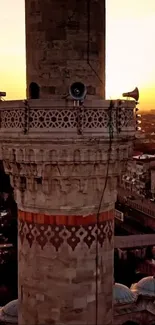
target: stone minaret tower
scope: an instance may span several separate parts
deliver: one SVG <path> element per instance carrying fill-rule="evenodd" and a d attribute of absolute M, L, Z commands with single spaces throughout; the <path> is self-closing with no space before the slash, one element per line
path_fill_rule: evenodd
<path fill-rule="evenodd" d="M 40 325 L 46 324 L 77 325 L 85 324 L 108 325 L 112 324 L 113 258 L 114 228 L 114 208 L 117 192 L 117 180 L 128 157 L 132 151 L 132 143 L 135 131 L 135 124 L 133 110 L 136 103 L 105 100 L 105 0 L 26 0 L 26 51 L 27 73 L 27 101 L 11 101 L 1 102 L 0 151 L 0 158 L 3 162 L 6 172 L 10 177 L 18 206 L 19 230 L 19 257 L 19 325 L 31 324 Z M 82 82 L 87 88 L 87 94 L 83 103 L 76 102 L 68 95 L 70 86 L 73 82 Z"/>
<path fill-rule="evenodd" d="M 25 0 L 26 8 L 26 42 L 27 76 L 27 94 L 29 98 L 29 87 L 32 82 L 38 83 L 40 90 L 40 98 L 47 98 L 57 95 L 61 98 L 64 95 L 68 94 L 68 87 L 75 81 L 82 81 L 87 87 L 87 94 L 104 98 L 105 94 L 105 0 L 76 0 L 68 1 L 47 0 L 43 1 L 35 0 Z"/>

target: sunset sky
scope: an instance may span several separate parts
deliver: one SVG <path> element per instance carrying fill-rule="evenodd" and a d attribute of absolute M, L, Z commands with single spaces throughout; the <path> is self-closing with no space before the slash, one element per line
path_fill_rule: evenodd
<path fill-rule="evenodd" d="M 140 108 L 145 109 L 155 108 L 155 0 L 108 0 L 107 3 L 107 90 L 107 98 L 117 98 L 121 96 L 122 92 L 133 90 L 137 85 L 140 90 Z M 14 99 L 25 98 L 25 47 L 24 4 L 24 0 L 1 0 L 1 15 L 0 24 L 1 36 L 0 59 L 0 91 L 7 91 L 7 99 Z"/>

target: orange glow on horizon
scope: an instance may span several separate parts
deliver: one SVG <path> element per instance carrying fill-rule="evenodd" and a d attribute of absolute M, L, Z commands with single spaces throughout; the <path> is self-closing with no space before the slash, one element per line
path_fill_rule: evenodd
<path fill-rule="evenodd" d="M 107 50 L 106 54 L 107 58 L 106 73 L 106 88 L 107 98 L 120 98 L 122 92 L 131 91 L 137 86 L 140 91 L 140 109 L 155 109 L 155 44 L 154 38 L 155 32 L 155 0 L 116 0 L 107 0 Z M 25 49 L 25 27 L 24 0 L 5 0 L 1 5 L 1 13 L 0 28 L 3 32 L 1 34 L 0 69 L 0 91 L 7 91 L 7 99 L 16 99 L 25 98 L 26 94 Z"/>

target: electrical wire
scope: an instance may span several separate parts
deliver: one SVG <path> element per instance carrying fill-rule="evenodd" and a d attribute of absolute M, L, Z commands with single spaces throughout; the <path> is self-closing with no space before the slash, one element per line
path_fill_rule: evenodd
<path fill-rule="evenodd" d="M 28 101 L 29 100 L 24 100 L 24 134 L 27 134 L 29 129 L 29 121 L 30 107 Z"/>
<path fill-rule="evenodd" d="M 100 200 L 96 217 L 97 228 L 96 237 L 96 280 L 96 316 L 95 314 L 96 325 L 98 325 L 98 296 L 99 292 L 98 287 L 98 278 L 99 260 L 99 238 L 99 231 L 100 215 L 100 211 L 101 209 L 104 196 L 107 185 L 108 180 L 110 163 L 112 146 L 113 134 L 112 114 L 112 112 L 114 105 L 113 101 L 111 99 L 109 109 L 109 114 L 109 147 L 108 151 L 107 168 L 106 173 L 104 186 L 102 192 Z"/>
<path fill-rule="evenodd" d="M 95 317 L 96 325 L 98 325 L 98 296 L 99 292 L 98 287 L 98 279 L 99 259 L 99 249 L 98 245 L 99 241 L 99 227 L 100 211 L 101 209 L 104 196 L 107 185 L 109 173 L 110 162 L 112 145 L 113 134 L 112 115 L 112 110 L 114 106 L 114 104 L 112 100 L 110 101 L 109 112 L 109 147 L 108 151 L 107 168 L 106 172 L 105 181 L 100 200 L 96 217 L 97 228 L 96 239 L 96 287 L 96 313 Z M 92 66 L 90 62 L 90 29 L 91 31 L 90 24 L 90 16 L 91 10 L 90 6 L 91 0 L 87 0 L 87 63 L 98 79 L 102 84 L 104 88 L 104 85 L 102 80 L 98 74 Z"/>

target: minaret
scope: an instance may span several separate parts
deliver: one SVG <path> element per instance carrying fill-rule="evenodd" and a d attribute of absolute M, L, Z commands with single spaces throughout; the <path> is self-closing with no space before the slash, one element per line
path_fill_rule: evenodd
<path fill-rule="evenodd" d="M 76 0 L 68 1 L 46 0 L 42 1 L 36 0 L 25 0 L 26 18 L 26 54 L 27 76 L 27 94 L 29 98 L 29 87 L 32 82 L 37 83 L 40 88 L 40 98 L 49 98 L 56 94 L 60 98 L 64 95 L 68 94 L 68 88 L 73 82 L 81 80 L 87 87 L 87 95 L 104 98 L 105 94 L 105 0 Z"/>
<path fill-rule="evenodd" d="M 132 151 L 132 143 L 135 133 L 134 102 L 105 100 L 105 0 L 26 0 L 26 51 L 27 73 L 27 101 L 7 101 L 1 103 L 0 150 L 0 158 L 3 162 L 5 171 L 10 177 L 18 207 L 18 230 L 19 308 L 19 325 L 31 324 L 40 325 L 47 324 L 76 325 L 113 325 L 113 257 L 115 204 L 117 193 L 117 181 L 124 165 Z M 87 96 L 79 100 L 70 94 L 71 85 L 76 82 L 83 83 Z"/>

